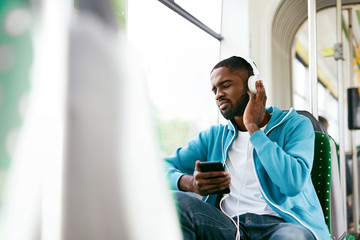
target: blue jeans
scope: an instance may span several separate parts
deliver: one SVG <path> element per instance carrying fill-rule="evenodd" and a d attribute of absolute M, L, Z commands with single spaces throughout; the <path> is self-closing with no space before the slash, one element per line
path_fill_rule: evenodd
<path fill-rule="evenodd" d="M 175 193 L 176 195 L 181 221 L 184 240 L 222 240 L 234 240 L 236 235 L 236 227 L 232 221 L 216 207 L 206 203 L 190 194 L 180 191 Z M 299 225 L 286 222 L 281 218 L 268 215 L 259 215 L 248 213 L 239 216 L 240 224 L 240 232 L 242 240 L 259 240 L 263 239 L 276 240 L 296 239 L 297 240 L 310 240 L 315 239 L 311 232 Z M 234 219 L 236 223 L 236 217 Z"/>

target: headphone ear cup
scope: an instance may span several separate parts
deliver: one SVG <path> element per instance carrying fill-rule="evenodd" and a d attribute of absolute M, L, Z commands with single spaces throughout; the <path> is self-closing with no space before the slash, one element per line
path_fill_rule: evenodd
<path fill-rule="evenodd" d="M 248 87 L 250 91 L 254 94 L 258 93 L 257 92 L 256 87 L 256 81 L 260 79 L 258 78 L 260 77 L 256 76 L 253 75 L 249 77 L 248 82 Z"/>

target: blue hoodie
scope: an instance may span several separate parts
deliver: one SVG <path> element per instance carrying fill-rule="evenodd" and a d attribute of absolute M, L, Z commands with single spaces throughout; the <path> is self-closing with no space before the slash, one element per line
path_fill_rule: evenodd
<path fill-rule="evenodd" d="M 273 105 L 265 111 L 272 115 L 264 131 L 257 131 L 249 138 L 254 148 L 253 157 L 257 177 L 260 183 L 261 192 L 265 200 L 285 221 L 301 225 L 310 230 L 317 239 L 331 239 L 324 217 L 321 206 L 312 183 L 310 175 L 313 163 L 314 151 L 314 130 L 309 119 L 299 114 L 293 109 L 285 113 Z M 173 155 L 165 159 L 165 165 L 172 189 L 178 190 L 178 181 L 183 174 L 193 174 L 196 161 L 221 161 L 225 163 L 230 148 L 238 133 L 236 126 L 230 120 L 227 125 L 215 125 L 206 130 L 201 132 L 183 148 L 178 148 Z M 202 199 L 215 206 L 217 195 L 211 195 Z"/>

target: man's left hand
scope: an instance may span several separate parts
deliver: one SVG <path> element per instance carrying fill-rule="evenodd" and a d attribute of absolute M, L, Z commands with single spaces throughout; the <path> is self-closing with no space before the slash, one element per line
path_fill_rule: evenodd
<path fill-rule="evenodd" d="M 264 119 L 265 115 L 265 107 L 267 98 L 264 86 L 262 80 L 258 80 L 256 83 L 257 94 L 253 94 L 248 90 L 247 92 L 249 96 L 249 101 L 246 108 L 244 112 L 243 119 L 244 124 L 250 135 L 251 135 L 256 131 L 260 129 L 260 125 Z"/>

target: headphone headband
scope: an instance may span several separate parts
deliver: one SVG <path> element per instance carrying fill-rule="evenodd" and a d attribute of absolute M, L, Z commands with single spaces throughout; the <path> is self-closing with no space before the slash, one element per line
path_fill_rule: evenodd
<path fill-rule="evenodd" d="M 247 58 L 242 58 L 245 60 L 250 64 L 253 70 L 254 75 L 249 77 L 248 82 L 248 87 L 250 91 L 254 94 L 258 93 L 257 92 L 256 85 L 256 81 L 260 80 L 261 78 L 259 74 L 259 72 L 255 65 L 255 64 L 252 60 Z"/>
<path fill-rule="evenodd" d="M 242 58 L 248 62 L 251 66 L 253 70 L 254 74 L 255 75 L 259 75 L 259 72 L 257 68 L 254 63 L 250 58 L 242 57 Z"/>

